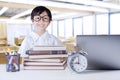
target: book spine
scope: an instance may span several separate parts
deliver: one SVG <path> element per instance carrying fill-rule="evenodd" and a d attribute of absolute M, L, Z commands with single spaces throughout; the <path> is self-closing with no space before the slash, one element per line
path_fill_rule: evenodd
<path fill-rule="evenodd" d="M 37 46 L 32 48 L 34 50 L 66 50 L 66 47 L 57 47 L 59 46 L 53 47 L 41 47 Z"/>
<path fill-rule="evenodd" d="M 24 66 L 23 69 L 26 70 L 62 70 L 66 68 L 67 64 L 60 66 Z"/>
<path fill-rule="evenodd" d="M 27 53 L 25 54 L 32 55 L 45 55 L 58 54 L 67 54 L 66 50 L 42 50 L 44 51 L 40 50 L 29 50 L 25 52 Z"/>
<path fill-rule="evenodd" d="M 50 58 L 63 57 L 68 57 L 68 55 L 66 54 L 61 54 L 55 55 L 57 54 L 53 55 L 29 55 L 29 58 L 35 58 L 33 59 L 38 58 Z"/>
<path fill-rule="evenodd" d="M 24 65 L 30 65 L 33 66 L 31 65 L 36 66 L 38 65 L 39 66 L 49 66 L 47 65 L 51 66 L 54 65 L 52 66 L 57 65 L 64 65 L 66 62 L 66 60 L 62 61 L 64 62 L 51 62 L 53 63 L 47 62 L 24 62 Z"/>

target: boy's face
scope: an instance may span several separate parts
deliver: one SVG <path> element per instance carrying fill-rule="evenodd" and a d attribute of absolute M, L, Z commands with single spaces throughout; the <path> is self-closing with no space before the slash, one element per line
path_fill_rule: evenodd
<path fill-rule="evenodd" d="M 35 30 L 45 31 L 48 26 L 50 22 L 50 19 L 47 13 L 46 12 L 45 10 L 44 12 L 39 15 L 34 16 L 34 19 L 32 21 L 35 28 Z"/>

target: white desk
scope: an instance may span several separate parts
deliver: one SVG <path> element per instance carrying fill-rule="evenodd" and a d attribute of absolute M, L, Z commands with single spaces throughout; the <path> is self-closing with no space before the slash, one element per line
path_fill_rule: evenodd
<path fill-rule="evenodd" d="M 120 70 L 110 70 L 112 71 L 108 70 L 107 71 L 103 70 L 87 70 L 79 74 L 77 74 L 73 72 L 72 72 L 67 68 L 64 70 L 24 70 L 22 69 L 18 72 L 6 72 L 6 67 L 5 65 L 1 65 L 0 63 L 0 80 L 120 80 Z"/>

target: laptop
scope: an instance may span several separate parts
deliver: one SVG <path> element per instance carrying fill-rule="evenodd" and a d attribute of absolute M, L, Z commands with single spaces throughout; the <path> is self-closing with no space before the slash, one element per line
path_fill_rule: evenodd
<path fill-rule="evenodd" d="M 76 43 L 79 50 L 81 50 L 81 49 L 87 52 L 89 54 L 87 55 L 86 56 L 88 60 L 88 68 L 86 69 L 105 69 L 103 70 L 107 69 L 106 70 L 110 69 L 108 70 L 113 69 L 111 70 L 116 69 L 120 69 L 120 35 L 77 35 L 76 39 Z"/>

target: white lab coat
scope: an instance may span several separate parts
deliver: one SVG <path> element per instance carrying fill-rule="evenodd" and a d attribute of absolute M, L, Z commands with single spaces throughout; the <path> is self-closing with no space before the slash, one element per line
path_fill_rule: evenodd
<path fill-rule="evenodd" d="M 18 53 L 20 53 L 22 57 L 26 57 L 29 55 L 26 55 L 26 50 L 30 50 L 32 48 L 37 45 L 38 47 L 38 45 L 41 46 L 62 46 L 64 45 L 60 42 L 62 41 L 59 41 L 56 37 L 51 34 L 50 35 L 47 31 L 42 35 L 40 37 L 37 33 L 33 32 L 32 32 L 27 36 L 26 36 L 21 45 L 19 49 Z"/>

